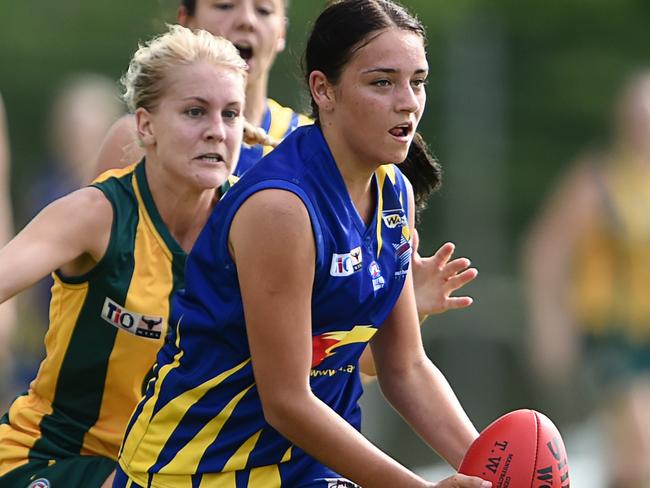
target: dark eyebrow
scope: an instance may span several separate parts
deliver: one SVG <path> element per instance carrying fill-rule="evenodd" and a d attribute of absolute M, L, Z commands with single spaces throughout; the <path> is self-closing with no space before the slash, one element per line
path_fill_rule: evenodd
<path fill-rule="evenodd" d="M 386 73 L 391 74 L 398 73 L 401 71 L 400 70 L 392 68 L 385 68 L 380 67 L 376 68 L 373 68 L 363 71 L 363 74 L 378 73 Z M 416 70 L 415 70 L 414 74 L 417 74 L 428 73 L 428 69 L 421 68 Z"/>

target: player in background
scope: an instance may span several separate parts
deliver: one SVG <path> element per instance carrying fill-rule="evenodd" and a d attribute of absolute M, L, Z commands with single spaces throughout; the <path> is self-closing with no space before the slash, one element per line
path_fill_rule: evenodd
<path fill-rule="evenodd" d="M 317 19 L 306 48 L 305 64 L 316 124 L 294 130 L 260 165 L 256 165 L 222 197 L 188 257 L 185 289 L 174 296 L 170 335 L 158 356 L 154 377 L 130 422 L 121 452 L 115 487 L 187 488 L 197 486 L 298 487 L 490 487 L 491 483 L 459 474 L 437 483 L 425 481 L 376 448 L 360 434 L 360 410 L 357 402 L 362 392 L 357 366 L 362 352 L 370 342 L 382 392 L 426 442 L 456 468 L 470 444 L 478 435 L 443 376 L 427 358 L 422 344 L 410 269 L 415 208 L 412 188 L 395 164 L 406 158 L 425 105 L 427 69 L 424 27 L 403 8 L 389 0 L 350 0 L 332 3 Z"/>
<path fill-rule="evenodd" d="M 581 156 L 570 168 L 545 205 L 529 233 L 523 255 L 530 309 L 530 339 L 532 364 L 548 390 L 562 386 L 580 390 L 590 412 L 603 414 L 606 421 L 604 456 L 610 486 L 618 488 L 650 487 L 650 334 L 650 174 L 650 70 L 629 78 L 616 101 L 613 138 L 606 148 L 593 148 Z"/>
<path fill-rule="evenodd" d="M 246 65 L 231 42 L 207 33 L 176 26 L 134 54 L 126 80 L 125 100 L 135 114 L 136 127 L 147 158 L 138 164 L 104 174 L 90 186 L 77 190 L 47 206 L 12 240 L 0 250 L 0 304 L 52 272 L 53 282 L 49 329 L 45 338 L 46 356 L 27 392 L 16 399 L 0 422 L 0 486 L 25 487 L 40 480 L 40 486 L 100 487 L 114 470 L 123 433 L 166 335 L 171 293 L 182 286 L 186 256 L 217 200 L 238 158 L 244 123 Z"/>

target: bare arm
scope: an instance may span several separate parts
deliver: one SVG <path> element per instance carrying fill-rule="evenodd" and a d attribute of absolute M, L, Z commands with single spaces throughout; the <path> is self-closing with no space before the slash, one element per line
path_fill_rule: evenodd
<path fill-rule="evenodd" d="M 574 368 L 578 350 L 576 325 L 569 304 L 570 265 L 579 236 L 585 232 L 593 222 L 599 206 L 599 197 L 589 163 L 577 163 L 549 199 L 530 231 L 523 247 L 523 270 L 530 316 L 529 345 L 532 362 L 536 372 L 544 379 L 553 382 L 566 377 Z"/>
<path fill-rule="evenodd" d="M 437 314 L 456 309 L 465 308 L 473 304 L 473 299 L 468 296 L 455 297 L 450 295 L 475 279 L 479 271 L 471 266 L 468 258 L 457 258 L 450 261 L 456 246 L 449 242 L 442 245 L 433 256 L 422 258 L 417 251 L 419 243 L 418 232 L 414 229 L 413 242 L 414 253 L 411 261 L 415 296 L 419 319 L 421 323 L 431 314 Z M 364 382 L 372 381 L 376 375 L 376 370 L 370 347 L 366 347 L 360 359 L 359 364 Z"/>
<path fill-rule="evenodd" d="M 457 469 L 466 451 L 479 434 L 465 413 L 445 378 L 427 357 L 422 343 L 411 273 L 409 273 L 401 295 L 388 318 L 371 341 L 372 352 L 375 359 L 379 384 L 386 398 L 420 436 L 453 467 Z M 410 193 L 409 204 L 413 209 L 413 199 Z M 410 225 L 413 230 L 412 217 Z"/>
<path fill-rule="evenodd" d="M 15 237 L 0 251 L 0 275 L 4 277 L 0 282 L 0 303 L 32 285 L 56 269 L 61 269 L 66 275 L 78 275 L 89 271 L 104 255 L 109 241 L 113 215 L 112 207 L 101 191 L 95 188 L 85 188 L 76 191 L 50 204 L 44 209 Z"/>
<path fill-rule="evenodd" d="M 140 147 L 140 143 L 137 134 L 134 116 L 129 114 L 122 117 L 115 122 L 109 130 L 101 146 L 97 156 L 95 175 L 96 176 L 110 169 L 121 168 L 137 162 L 144 156 L 144 150 Z"/>
<path fill-rule="evenodd" d="M 279 190 L 264 190 L 250 197 L 242 206 L 235 217 L 230 232 L 231 251 L 236 262 L 242 292 L 248 337 L 256 382 L 266 420 L 285 437 L 334 470 L 367 488 L 389 486 L 412 487 L 481 487 L 479 480 L 462 477 L 437 485 L 426 482 L 382 452 L 312 393 L 309 382 L 312 346 L 311 325 L 311 293 L 314 276 L 315 248 L 309 217 L 300 199 L 291 193 Z M 259 253 L 259 242 L 265 242 L 265 253 Z M 287 242 L 292 245 L 288 253 Z"/>
<path fill-rule="evenodd" d="M 12 213 L 10 195 L 10 153 L 8 129 L 6 119 L 2 98 L 0 96 L 0 247 L 4 246 L 13 233 Z M 8 358 L 10 339 L 15 327 L 15 303 L 12 301 L 4 303 L 0 303 L 0 370 L 9 370 L 2 365 Z M 0 386 L 0 395 L 2 389 Z"/>

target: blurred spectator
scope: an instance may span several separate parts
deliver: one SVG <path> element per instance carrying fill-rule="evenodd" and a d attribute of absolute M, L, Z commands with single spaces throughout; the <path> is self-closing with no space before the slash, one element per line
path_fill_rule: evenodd
<path fill-rule="evenodd" d="M 36 180 L 28 195 L 27 207 L 31 212 L 30 218 L 50 202 L 90 182 L 94 177 L 94 164 L 97 150 L 110 126 L 120 116 L 124 109 L 120 101 L 117 86 L 111 79 L 99 74 L 77 74 L 68 79 L 55 97 L 49 116 L 48 127 L 48 144 L 49 150 L 42 176 Z"/>
<path fill-rule="evenodd" d="M 48 204 L 88 183 L 95 177 L 94 166 L 97 150 L 110 126 L 124 111 L 117 85 L 113 80 L 100 74 L 82 73 L 70 76 L 56 93 L 49 112 L 47 128 L 48 153 L 44 159 L 45 164 L 27 192 L 23 206 L 27 214 L 25 220 L 29 220 Z M 21 333 L 21 343 L 16 346 L 20 351 L 15 363 L 15 373 L 18 384 L 24 384 L 35 376 L 42 352 L 42 337 L 48 321 L 50 294 L 52 279 L 48 277 L 29 290 L 27 297 L 29 304 L 25 309 L 25 317 L 21 306 L 21 322 L 26 324 Z M 36 322 L 37 327 L 29 326 Z"/>
<path fill-rule="evenodd" d="M 10 196 L 10 158 L 9 135 L 2 97 L 0 95 L 0 248 L 8 242 L 13 233 L 13 226 Z M 4 408 L 9 399 L 8 397 L 11 393 L 10 387 L 11 369 L 11 348 L 10 341 L 15 323 L 15 301 L 11 300 L 0 305 L 0 409 Z"/>
<path fill-rule="evenodd" d="M 554 387 L 565 385 L 564 392 L 582 392 L 573 399 L 585 399 L 584 406 L 606 418 L 606 458 L 608 462 L 609 486 L 613 488 L 650 488 L 650 309 L 650 71 L 635 76 L 626 84 L 617 101 L 612 142 L 607 149 L 588 152 L 575 162 L 548 201 L 530 233 L 524 248 L 524 264 L 531 317 L 531 361 L 549 393 L 562 391 Z"/>

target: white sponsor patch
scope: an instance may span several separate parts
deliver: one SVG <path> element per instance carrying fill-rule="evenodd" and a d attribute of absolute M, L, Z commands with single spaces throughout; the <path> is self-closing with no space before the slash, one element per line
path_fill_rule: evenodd
<path fill-rule="evenodd" d="M 333 253 L 332 258 L 330 272 L 331 276 L 339 277 L 344 276 L 349 276 L 360 270 L 362 267 L 362 254 L 361 247 L 357 247 L 347 253 L 341 254 Z"/>
<path fill-rule="evenodd" d="M 360 486 L 344 478 L 337 478 L 335 479 L 329 478 L 323 480 L 327 482 L 327 488 L 361 488 Z"/>
<path fill-rule="evenodd" d="M 101 317 L 106 321 L 119 329 L 143 338 L 152 339 L 160 339 L 163 327 L 163 317 L 146 315 L 131 311 L 126 309 L 107 297 L 105 300 L 102 310 Z"/>
<path fill-rule="evenodd" d="M 402 209 L 397 209 L 395 210 L 384 210 L 382 213 L 382 218 L 387 228 L 393 229 L 399 225 L 406 226 L 408 225 L 408 221 Z"/>

